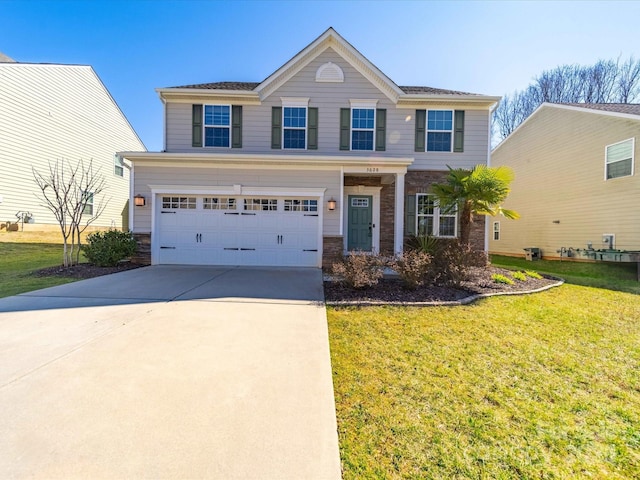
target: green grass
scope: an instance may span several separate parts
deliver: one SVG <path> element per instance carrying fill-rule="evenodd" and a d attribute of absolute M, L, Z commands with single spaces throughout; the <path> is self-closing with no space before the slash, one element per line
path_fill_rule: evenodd
<path fill-rule="evenodd" d="M 640 303 L 635 295 L 566 284 L 546 292 L 527 296 L 493 297 L 465 307 L 328 309 L 332 362 L 344 479 L 463 479 L 640 478 Z"/>
<path fill-rule="evenodd" d="M 640 284 L 637 280 L 637 263 L 614 263 L 598 262 L 594 263 L 588 262 L 558 261 L 540 260 L 531 262 L 524 259 L 515 257 L 492 255 L 491 262 L 494 266 L 518 270 L 532 270 L 561 277 L 568 283 L 573 284 L 640 294 Z"/>
<path fill-rule="evenodd" d="M 0 297 L 4 297 L 48 287 L 71 282 L 76 279 L 61 277 L 37 277 L 30 274 L 35 270 L 62 264 L 62 245 L 58 244 L 28 243 L 18 243 L 0 242 L 0 280 Z"/>

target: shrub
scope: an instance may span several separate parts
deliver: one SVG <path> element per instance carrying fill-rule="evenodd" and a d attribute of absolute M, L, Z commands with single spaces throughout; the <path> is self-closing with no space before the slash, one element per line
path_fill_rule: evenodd
<path fill-rule="evenodd" d="M 433 257 L 432 266 L 428 274 L 428 279 L 431 283 L 446 286 L 450 286 L 459 287 L 463 281 L 468 280 L 471 267 L 485 267 L 487 264 L 487 257 L 484 252 L 473 250 L 466 244 L 461 243 L 456 239 L 438 239 L 438 247 Z"/>
<path fill-rule="evenodd" d="M 86 244 L 81 247 L 89 262 L 99 267 L 114 266 L 119 262 L 131 256 L 135 253 L 137 245 L 132 233 L 115 230 L 92 232 L 87 237 Z"/>
<path fill-rule="evenodd" d="M 529 277 L 537 279 L 541 279 L 543 278 L 541 275 L 534 271 L 529 270 L 525 270 L 525 272 L 524 273 Z"/>
<path fill-rule="evenodd" d="M 503 275 L 499 274 L 492 274 L 491 278 L 494 282 L 499 283 L 510 285 L 511 285 L 515 284 L 513 280 Z"/>
<path fill-rule="evenodd" d="M 399 256 L 393 259 L 389 266 L 397 272 L 406 289 L 415 289 L 424 282 L 427 273 L 431 262 L 432 256 L 422 251 L 408 249 Z"/>
<path fill-rule="evenodd" d="M 384 263 L 379 256 L 365 253 L 360 251 L 354 251 L 344 257 L 343 260 L 332 265 L 332 273 L 340 278 L 344 284 L 351 288 L 360 289 L 376 285 L 383 274 Z"/>
<path fill-rule="evenodd" d="M 522 281 L 524 282 L 528 280 L 528 279 L 527 275 L 523 272 L 519 271 L 516 271 L 512 273 L 512 277 L 517 280 Z"/>
<path fill-rule="evenodd" d="M 440 249 L 442 245 L 443 240 L 437 237 L 426 235 L 428 236 L 419 236 L 413 235 L 407 240 L 406 245 L 408 249 L 413 250 L 420 251 L 428 254 L 434 256 Z"/>

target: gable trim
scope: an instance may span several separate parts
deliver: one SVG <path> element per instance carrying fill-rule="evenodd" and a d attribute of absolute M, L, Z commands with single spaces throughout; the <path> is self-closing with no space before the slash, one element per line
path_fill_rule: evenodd
<path fill-rule="evenodd" d="M 361 54 L 331 27 L 320 36 L 262 82 L 255 90 L 259 95 L 260 99 L 264 100 L 326 50 L 331 48 L 375 86 L 394 103 L 405 93 L 397 85 Z"/>

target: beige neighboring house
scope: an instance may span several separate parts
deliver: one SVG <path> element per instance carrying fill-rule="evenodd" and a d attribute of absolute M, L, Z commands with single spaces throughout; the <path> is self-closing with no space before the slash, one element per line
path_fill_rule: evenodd
<path fill-rule="evenodd" d="M 39 190 L 34 180 L 32 168 L 44 173 L 48 172 L 49 164 L 63 159 L 75 165 L 81 158 L 85 163 L 92 161 L 94 170 L 104 177 L 107 186 L 103 194 L 108 203 L 103 213 L 92 225 L 98 227 L 128 228 L 129 168 L 116 153 L 121 150 L 134 149 L 144 150 L 145 147 L 91 66 L 23 63 L 14 61 L 5 55 L 0 55 L 0 223 L 15 222 L 18 211 L 31 213 L 30 221 L 23 226 L 25 230 L 48 230 L 59 227 L 56 220 L 36 196 Z M 87 205 L 86 219 L 101 200 L 101 196 L 96 196 L 94 206 Z"/>
<path fill-rule="evenodd" d="M 590 247 L 595 250 L 614 249 L 630 251 L 640 251 L 640 178 L 635 164 L 639 151 L 638 141 L 640 137 L 640 104 L 554 104 L 544 103 L 492 152 L 492 166 L 507 165 L 515 171 L 515 178 L 511 192 L 503 207 L 516 210 L 522 216 L 518 221 L 492 217 L 490 243 L 490 253 L 523 256 L 527 247 L 540 247 L 544 258 L 567 258 L 586 259 L 583 250 Z"/>
<path fill-rule="evenodd" d="M 329 264 L 344 252 L 354 250 L 391 254 L 402 251 L 406 236 L 416 232 L 446 237 L 458 237 L 459 216 L 440 211 L 428 191 L 432 183 L 441 181 L 447 173 L 447 166 L 466 168 L 488 163 L 491 109 L 500 98 L 422 86 L 398 86 L 331 27 L 262 82 L 217 82 L 157 89 L 164 106 L 164 152 L 123 152 L 122 156 L 133 163 L 133 192 L 144 205 L 133 208 L 133 231 L 140 242 L 149 246 L 145 260 L 154 264 L 196 264 L 317 266 Z M 476 248 L 485 249 L 485 224 L 481 218 L 471 235 Z M 406 51 L 408 62 L 418 53 Z"/>

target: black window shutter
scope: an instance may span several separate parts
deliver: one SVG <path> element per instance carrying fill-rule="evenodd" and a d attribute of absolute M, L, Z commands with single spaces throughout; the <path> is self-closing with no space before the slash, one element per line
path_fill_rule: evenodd
<path fill-rule="evenodd" d="M 386 109 L 376 109 L 376 128 L 375 151 L 386 151 Z"/>
<path fill-rule="evenodd" d="M 340 108 L 340 150 L 350 150 L 350 131 L 351 113 L 350 108 Z"/>
<path fill-rule="evenodd" d="M 455 111 L 454 134 L 454 152 L 464 152 L 464 129 L 465 115 L 465 111 L 457 110 Z"/>
<path fill-rule="evenodd" d="M 404 231 L 405 235 L 416 235 L 416 195 L 405 195 L 405 212 Z"/>
<path fill-rule="evenodd" d="M 426 130 L 426 110 L 416 110 L 415 123 L 415 152 L 425 152 Z"/>
<path fill-rule="evenodd" d="M 203 105 L 199 104 L 193 104 L 192 107 L 192 147 L 202 147 L 203 145 L 202 136 L 203 138 L 203 131 L 202 127 L 203 121 Z"/>
<path fill-rule="evenodd" d="M 277 107 L 273 106 L 272 109 L 272 128 L 271 149 L 281 149 L 282 129 L 282 107 Z"/>
<path fill-rule="evenodd" d="M 308 110 L 307 144 L 307 149 L 312 150 L 318 150 L 318 108 L 314 107 L 310 107 Z"/>
<path fill-rule="evenodd" d="M 232 148 L 242 148 L 242 106 L 233 105 L 232 108 Z"/>

